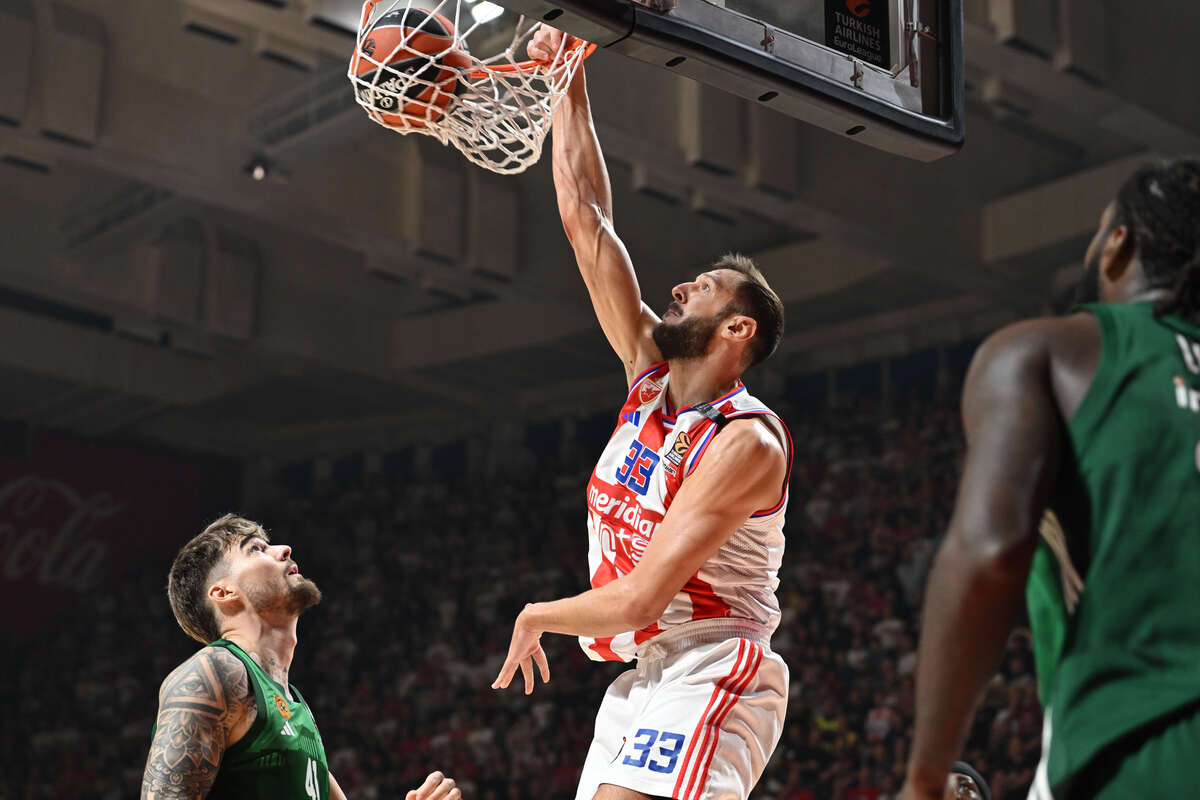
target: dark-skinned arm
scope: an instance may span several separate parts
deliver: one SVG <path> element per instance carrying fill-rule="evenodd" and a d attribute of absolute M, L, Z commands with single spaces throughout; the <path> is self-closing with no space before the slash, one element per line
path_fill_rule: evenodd
<path fill-rule="evenodd" d="M 1049 497 L 1058 465 L 1062 428 L 1051 379 L 1049 324 L 1042 320 L 1011 325 L 989 338 L 979 350 L 968 373 L 963 392 L 963 419 L 967 443 L 966 462 L 948 534 L 937 556 L 927 586 L 918 656 L 916 726 L 904 798 L 941 798 L 950 766 L 962 750 L 979 696 L 998 666 L 1009 634 L 1021 612 L 1027 578 L 1038 535 L 1038 524 Z"/>
<path fill-rule="evenodd" d="M 215 780 L 222 756 L 236 730 L 243 733 L 258 713 L 245 665 L 225 648 L 204 648 L 183 663 L 165 679 L 160 689 L 156 729 L 145 767 L 141 792 L 141 800 L 193 800 L 207 795 Z"/>

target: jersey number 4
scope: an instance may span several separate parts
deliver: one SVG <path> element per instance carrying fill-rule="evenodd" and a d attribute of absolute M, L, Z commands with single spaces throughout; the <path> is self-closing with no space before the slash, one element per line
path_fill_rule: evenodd
<path fill-rule="evenodd" d="M 307 797 L 313 800 L 320 800 L 319 775 L 319 766 L 316 761 L 310 758 L 307 765 L 305 781 L 305 789 Z"/>
<path fill-rule="evenodd" d="M 638 441 L 634 441 L 621 467 L 617 470 L 616 477 L 618 483 L 623 485 L 640 495 L 644 495 L 648 492 L 650 478 L 660 459 L 655 452 Z"/>

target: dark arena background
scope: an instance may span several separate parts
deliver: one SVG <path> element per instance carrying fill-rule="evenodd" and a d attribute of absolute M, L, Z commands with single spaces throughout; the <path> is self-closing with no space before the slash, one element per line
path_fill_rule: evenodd
<path fill-rule="evenodd" d="M 332 770 L 350 798 L 398 798 L 436 767 L 455 777 L 465 797 L 483 800 L 573 798 L 600 698 L 620 667 L 589 662 L 571 637 L 544 636 L 554 678 L 531 695 L 490 689 L 523 603 L 577 594 L 588 587 L 585 485 L 626 394 L 622 370 L 600 331 L 559 220 L 548 155 L 519 175 L 494 175 L 429 136 L 397 136 L 366 119 L 345 76 L 361 8 L 352 0 L 0 0 L 0 637 L 0 798 L 124 798 L 138 793 L 162 678 L 196 649 L 172 618 L 164 586 L 174 552 L 227 510 L 261 521 L 322 589 L 326 600 L 303 618 L 291 679 L 312 701 Z M 978 342 L 1007 321 L 1059 311 L 1075 284 L 1100 213 L 1123 179 L 1149 158 L 1200 152 L 1200 11 L 1187 3 L 1062 0 L 965 0 L 961 6 L 963 143 L 944 138 L 927 152 L 905 140 L 861 141 L 706 80 L 603 46 L 585 63 L 598 133 L 612 178 L 617 231 L 628 245 L 647 303 L 661 314 L 674 287 L 731 250 L 754 257 L 786 305 L 786 334 L 776 355 L 744 379 L 789 425 L 796 446 L 774 648 L 791 666 L 785 733 L 752 797 L 764 800 L 892 800 L 902 784 L 913 724 L 915 663 L 924 580 L 952 509 L 963 451 L 958 392 Z M 1041 715 L 1028 630 L 1019 627 L 976 715 L 965 756 L 987 778 L 994 798 L 1025 798 L 1041 751 Z M 823 3 L 802 1 L 771 24 L 822 32 Z M 712 3 L 745 14 L 766 14 L 772 3 Z"/>

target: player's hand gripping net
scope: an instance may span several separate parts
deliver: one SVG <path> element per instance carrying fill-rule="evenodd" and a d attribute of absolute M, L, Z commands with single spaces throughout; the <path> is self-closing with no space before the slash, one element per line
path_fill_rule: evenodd
<path fill-rule="evenodd" d="M 456 148 L 474 163 L 500 174 L 520 173 L 538 160 L 556 108 L 581 63 L 596 47 L 572 37 L 554 37 L 555 48 L 534 48 L 541 59 L 518 60 L 542 23 L 518 18 L 510 37 L 501 35 L 503 19 L 489 24 L 474 19 L 465 0 L 366 0 L 363 6 L 356 46 L 347 71 L 358 101 L 373 121 L 400 133 L 424 133 Z M 503 50 L 483 59 L 471 53 L 470 45 L 486 48 L 499 37 Z"/>

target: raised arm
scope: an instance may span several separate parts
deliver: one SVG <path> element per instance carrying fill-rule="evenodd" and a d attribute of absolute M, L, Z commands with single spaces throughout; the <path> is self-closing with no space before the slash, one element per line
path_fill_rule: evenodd
<path fill-rule="evenodd" d="M 642 300 L 640 288 L 629 254 L 614 230 L 611 187 L 607 170 L 593 124 L 583 69 L 581 67 L 556 112 L 553 127 L 553 173 L 560 216 L 603 332 L 624 366 L 628 381 L 662 358 L 650 335 L 659 318 Z M 544 25 L 529 47 L 530 57 L 550 59 L 560 48 L 563 34 Z"/>
<path fill-rule="evenodd" d="M 186 661 L 165 679 L 160 689 L 156 729 L 144 771 L 141 800 L 192 799 L 205 797 L 213 785 L 225 749 L 251 725 L 257 713 L 254 697 L 245 666 L 231 653 L 220 647 L 203 649 Z"/>

